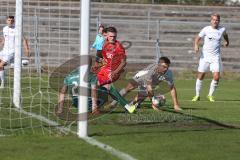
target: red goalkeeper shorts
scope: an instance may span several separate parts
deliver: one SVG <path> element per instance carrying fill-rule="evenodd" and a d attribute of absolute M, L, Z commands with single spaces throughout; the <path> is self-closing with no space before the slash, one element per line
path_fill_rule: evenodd
<path fill-rule="evenodd" d="M 110 84 L 110 83 L 114 82 L 119 79 L 120 75 L 121 74 L 115 74 L 114 77 L 111 78 L 111 70 L 109 68 L 103 67 L 102 67 L 97 74 L 98 81 L 98 85 L 101 86 L 106 84 Z"/>

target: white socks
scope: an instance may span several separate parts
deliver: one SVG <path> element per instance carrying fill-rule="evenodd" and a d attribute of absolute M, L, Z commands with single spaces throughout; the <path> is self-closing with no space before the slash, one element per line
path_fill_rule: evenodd
<path fill-rule="evenodd" d="M 123 89 L 119 91 L 120 95 L 123 96 L 126 94 L 126 91 L 123 87 Z"/>
<path fill-rule="evenodd" d="M 196 82 L 196 96 L 200 96 L 200 93 L 202 85 L 202 80 L 197 79 Z"/>
<path fill-rule="evenodd" d="M 218 81 L 212 80 L 210 85 L 209 92 L 208 96 L 212 96 L 218 85 Z M 196 96 L 200 96 L 200 93 L 202 85 L 202 80 L 197 79 L 196 82 Z"/>
<path fill-rule="evenodd" d="M 122 97 L 123 96 L 126 94 L 126 90 L 124 88 L 120 90 L 119 93 Z M 117 104 L 117 101 L 115 100 L 113 100 L 110 105 L 113 106 Z"/>
<path fill-rule="evenodd" d="M 218 81 L 212 80 L 211 84 L 210 85 L 209 94 L 207 95 L 212 96 L 214 92 L 218 85 Z"/>

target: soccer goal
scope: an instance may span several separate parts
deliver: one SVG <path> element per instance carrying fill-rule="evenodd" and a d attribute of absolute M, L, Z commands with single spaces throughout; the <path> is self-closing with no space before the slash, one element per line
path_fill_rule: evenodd
<path fill-rule="evenodd" d="M 79 96 L 82 106 L 79 111 L 77 108 L 69 109 L 72 104 L 72 98 L 66 94 L 65 102 L 68 107 L 66 113 L 59 116 L 54 112 L 57 110 L 58 104 L 59 92 L 64 82 L 64 78 L 67 74 L 81 65 L 80 54 L 89 55 L 89 17 L 90 1 L 51 1 L 29 0 L 4 0 L 0 2 L 0 25 L 1 29 L 6 26 L 6 19 L 10 16 L 14 16 L 15 24 L 10 27 L 15 27 L 15 56 L 13 62 L 4 67 L 4 87 L 0 89 L 0 135 L 6 135 L 19 134 L 29 132 L 48 134 L 63 132 L 64 133 L 75 133 L 82 137 L 87 137 L 87 117 L 83 120 L 79 121 L 79 115 L 84 115 L 87 110 L 87 96 Z M 24 55 L 23 38 L 27 40 L 31 55 L 29 57 Z M 80 68 L 81 74 L 85 75 L 88 67 L 86 63 L 85 66 Z M 75 68 L 70 68 L 77 56 L 80 59 L 74 65 Z M 80 79 L 83 89 L 88 84 L 82 79 Z M 1 30 L 1 37 L 4 37 L 3 33 Z M 84 35 L 80 41 L 80 35 Z M 59 74 L 54 74 L 57 70 Z M 80 15 L 80 9 L 82 5 L 81 13 Z M 80 28 L 83 30 L 80 34 Z M 83 18 L 80 18 L 81 14 Z"/>
<path fill-rule="evenodd" d="M 6 20 L 7 16 L 15 16 L 15 27 L 19 27 L 18 23 L 23 25 L 20 29 L 22 38 L 19 38 L 19 51 L 17 60 L 4 67 L 4 88 L 0 88 L 0 135 L 6 135 L 19 134 L 28 132 L 33 133 L 53 134 L 64 133 L 73 133 L 83 137 L 87 135 L 87 120 L 91 123 L 100 123 L 103 124 L 125 122 L 125 111 L 122 107 L 115 107 L 116 111 L 111 114 L 113 110 L 107 104 L 101 105 L 102 113 L 99 117 L 91 117 L 86 114 L 86 108 L 81 107 L 79 111 L 77 105 L 78 102 L 86 106 L 86 99 L 90 105 L 92 99 L 86 96 L 81 96 L 85 100 L 76 101 L 75 97 L 68 93 L 71 91 L 74 95 L 78 85 L 73 80 L 71 88 L 65 93 L 64 110 L 60 113 L 58 109 L 60 94 L 63 89 L 65 78 L 83 63 L 82 68 L 86 69 L 88 58 L 88 51 L 96 36 L 99 24 L 103 24 L 108 27 L 115 26 L 118 31 L 118 38 L 127 52 L 127 69 L 140 69 L 150 63 L 155 62 L 157 58 L 161 56 L 160 48 L 157 42 L 155 46 L 155 39 L 159 38 L 158 21 L 148 18 L 149 12 L 143 14 L 141 20 L 130 20 L 123 17 L 118 19 L 120 13 L 124 12 L 117 6 L 108 6 L 111 4 L 92 3 L 91 17 L 89 25 L 87 27 L 88 22 L 81 22 L 87 17 L 89 13 L 81 13 L 81 7 L 88 10 L 86 6 L 80 4 L 81 1 L 72 0 L 68 1 L 56 0 L 52 1 L 48 0 L 26 0 L 22 1 L 14 0 L 2 0 L 0 3 L 0 30 L 7 25 Z M 123 79 L 116 83 L 117 89 L 121 89 L 131 77 L 133 73 L 128 72 Z M 103 89 L 98 92 L 100 98 L 99 103 L 102 104 L 111 96 L 106 95 L 107 91 Z M 27 58 L 25 51 L 23 37 L 27 40 L 31 56 Z M 22 6 L 15 2 L 24 4 L 20 9 L 21 13 L 16 12 L 16 7 Z M 109 7 L 115 7 L 117 12 L 108 10 Z M 90 125 L 92 131 L 100 126 Z M 22 14 L 22 22 L 16 19 Z M 130 95 L 127 100 L 131 101 L 134 96 Z M 82 63 L 80 60 L 80 53 L 84 54 L 82 58 Z M 96 55 L 95 51 L 90 51 L 91 55 Z M 85 38 L 90 34 L 89 40 Z M 87 95 L 87 93 L 79 94 L 81 95 Z M 3 37 L 2 30 L 0 36 Z M 81 39 L 80 35 L 85 35 Z M 14 82 L 17 76 L 18 74 L 18 79 Z M 18 83 L 17 88 L 14 86 Z M 80 126 L 83 126 L 83 131 Z M 89 27 L 90 32 L 87 31 Z M 82 84 L 87 85 L 87 83 Z"/>

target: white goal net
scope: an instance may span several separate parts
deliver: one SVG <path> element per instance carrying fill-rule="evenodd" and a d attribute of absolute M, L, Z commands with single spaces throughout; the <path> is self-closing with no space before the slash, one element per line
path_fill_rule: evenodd
<path fill-rule="evenodd" d="M 80 45 L 80 1 L 72 0 L 65 1 L 61 0 L 23 0 L 23 35 L 28 41 L 31 55 L 30 59 L 23 54 L 22 57 L 21 96 L 21 103 L 22 109 L 20 110 L 13 106 L 13 79 L 14 75 L 13 68 L 13 64 L 8 64 L 5 68 L 5 84 L 4 88 L 0 89 L 0 135 L 8 135 L 29 132 L 33 132 L 46 134 L 53 133 L 59 133 L 59 126 L 62 131 L 69 133 L 77 130 L 76 117 L 77 108 L 72 107 L 72 96 L 66 96 L 67 112 L 59 117 L 55 115 L 56 107 L 58 103 L 58 97 L 59 91 L 63 84 L 64 77 L 78 66 L 79 62 L 77 56 L 79 55 Z M 156 57 L 160 56 L 159 44 L 156 45 L 156 39 L 159 39 L 159 20 L 151 20 L 149 11 L 141 13 L 141 19 L 129 20 L 123 15 L 120 20 L 118 11 L 110 15 L 114 9 L 110 4 L 92 3 L 91 7 L 90 36 L 91 45 L 94 40 L 98 30 L 98 26 L 102 23 L 107 26 L 115 26 L 119 33 L 118 38 L 122 43 L 128 53 L 128 57 L 127 61 L 137 65 L 133 65 L 134 69 L 141 67 L 143 63 L 150 63 L 156 61 Z M 6 24 L 6 16 L 15 16 L 16 0 L 0 0 L 0 27 L 1 29 L 0 36 L 3 37 L 2 29 Z M 142 41 L 147 42 L 148 48 L 142 47 Z M 120 10 L 121 13 L 126 14 L 125 11 Z M 95 51 L 90 52 L 95 55 Z M 24 62 L 29 62 L 29 64 L 24 64 Z M 93 121 L 97 118 L 92 118 Z M 112 6 L 116 8 L 119 6 Z M 61 127 L 64 127 L 63 131 Z"/>
<path fill-rule="evenodd" d="M 4 72 L 5 76 L 4 80 L 5 84 L 4 88 L 0 88 L 0 135 L 8 135 L 29 132 L 56 133 L 56 128 L 65 123 L 65 121 L 59 119 L 54 113 L 58 97 L 58 89 L 63 81 L 62 73 L 58 75 L 55 79 L 51 79 L 51 74 L 66 61 L 72 59 L 74 56 L 79 55 L 79 43 L 80 6 L 80 2 L 62 1 L 55 1 L 25 0 L 23 6 L 23 36 L 28 39 L 31 57 L 29 58 L 22 54 L 22 65 L 21 88 L 21 103 L 22 109 L 20 110 L 14 107 L 13 102 L 13 64 L 8 64 L 5 68 Z M 0 3 L 0 19 L 1 37 L 3 37 L 2 28 L 7 25 L 6 22 L 6 17 L 11 16 L 15 16 L 15 10 L 16 4 L 15 0 L 2 0 Z M 57 81 L 58 82 L 51 86 L 51 80 Z M 30 64 L 23 64 L 27 59 Z"/>

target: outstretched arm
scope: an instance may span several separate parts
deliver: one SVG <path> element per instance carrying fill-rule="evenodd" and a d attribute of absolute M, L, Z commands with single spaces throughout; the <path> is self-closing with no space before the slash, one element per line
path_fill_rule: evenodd
<path fill-rule="evenodd" d="M 116 74 L 120 74 L 118 73 L 123 70 L 123 69 L 126 65 L 126 57 L 122 59 L 120 64 L 117 68 L 116 70 L 115 68 L 115 70 L 111 72 L 111 77 L 113 78 Z"/>
<path fill-rule="evenodd" d="M 59 93 L 58 101 L 58 105 L 57 108 L 58 106 L 56 113 L 57 114 L 61 114 L 63 111 L 64 107 L 64 103 L 65 95 L 67 91 L 68 88 L 65 84 L 61 89 Z"/>
<path fill-rule="evenodd" d="M 93 48 L 96 48 L 98 36 L 98 34 L 95 38 L 95 40 L 91 47 L 91 51 Z"/>
<path fill-rule="evenodd" d="M 151 100 L 154 95 L 154 92 L 151 84 L 148 84 L 147 86 L 147 90 L 148 96 L 150 99 Z"/>
<path fill-rule="evenodd" d="M 153 101 L 155 97 L 154 98 L 154 93 L 153 88 L 151 83 L 150 82 L 147 86 L 147 91 L 149 99 L 153 102 Z M 155 110 L 159 110 L 157 106 L 155 106 L 152 102 L 152 108 Z"/>
<path fill-rule="evenodd" d="M 59 97 L 58 102 L 64 102 L 64 98 L 67 91 L 67 87 L 68 88 L 65 84 L 61 89 L 59 93 Z"/>
<path fill-rule="evenodd" d="M 223 37 L 225 40 L 224 47 L 228 47 L 229 45 L 229 40 L 228 35 L 225 31 L 225 35 L 224 33 Z"/>
<path fill-rule="evenodd" d="M 28 42 L 28 41 L 24 36 L 23 39 L 23 44 L 25 52 L 25 56 L 30 57 L 29 47 Z"/>
<path fill-rule="evenodd" d="M 199 45 L 201 38 L 202 37 L 196 36 L 194 43 L 194 49 L 195 53 L 198 53 L 199 51 Z"/>
<path fill-rule="evenodd" d="M 177 111 L 182 110 L 179 105 L 178 98 L 177 99 L 177 94 L 176 87 L 173 85 L 170 92 L 171 92 L 171 95 L 174 106 L 174 109 Z"/>

